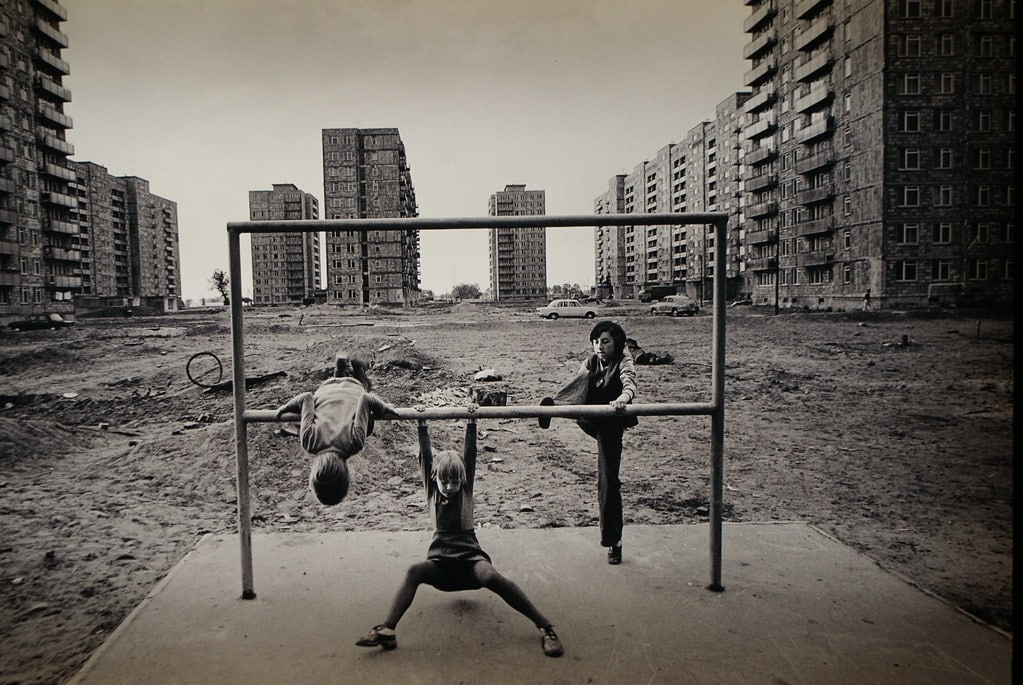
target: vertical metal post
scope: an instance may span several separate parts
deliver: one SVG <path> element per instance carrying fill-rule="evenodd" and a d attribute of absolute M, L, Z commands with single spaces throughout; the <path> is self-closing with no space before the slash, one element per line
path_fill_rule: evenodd
<path fill-rule="evenodd" d="M 234 402 L 236 466 L 237 470 L 237 501 L 242 577 L 242 599 L 255 599 L 253 584 L 253 570 L 251 536 L 251 519 L 249 489 L 249 466 L 247 444 L 247 425 L 244 419 L 245 403 L 245 380 L 243 330 L 240 243 L 239 232 L 229 230 L 229 271 L 231 299 L 232 355 L 232 383 Z"/>
<path fill-rule="evenodd" d="M 712 312 L 713 320 L 712 353 L 712 385 L 711 444 L 712 451 L 711 458 L 710 535 L 710 583 L 707 589 L 719 593 L 725 589 L 721 583 L 722 557 L 722 521 L 724 421 L 726 274 L 727 240 L 727 218 L 715 222 L 715 266 L 713 280 L 714 291 Z"/>

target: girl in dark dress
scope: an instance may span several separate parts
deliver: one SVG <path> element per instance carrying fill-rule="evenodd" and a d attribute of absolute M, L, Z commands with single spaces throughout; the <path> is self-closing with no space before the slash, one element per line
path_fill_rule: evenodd
<path fill-rule="evenodd" d="M 418 586 L 425 583 L 441 591 L 448 592 L 486 588 L 498 594 L 505 602 L 531 620 L 540 631 L 541 645 L 545 655 L 557 657 L 563 653 L 562 645 L 550 622 L 532 603 L 518 585 L 501 575 L 493 566 L 489 555 L 481 548 L 474 532 L 473 491 L 476 462 L 476 421 L 470 418 L 466 427 L 464 456 L 452 451 L 442 451 L 433 457 L 426 421 L 419 421 L 418 432 L 420 449 L 419 457 L 425 491 L 435 525 L 435 532 L 427 554 L 427 560 L 411 565 L 395 597 L 388 617 L 356 642 L 358 646 L 394 649 L 397 645 L 395 627 L 413 602 Z"/>

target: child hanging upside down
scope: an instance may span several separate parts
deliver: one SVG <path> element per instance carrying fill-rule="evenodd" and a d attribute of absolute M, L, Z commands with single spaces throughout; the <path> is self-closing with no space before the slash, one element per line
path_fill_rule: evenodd
<path fill-rule="evenodd" d="M 440 451 L 434 459 L 426 422 L 421 419 L 418 430 L 420 449 L 419 456 L 425 492 L 435 522 L 435 532 L 427 554 L 427 560 L 411 565 L 394 599 L 389 614 L 384 622 L 374 627 L 356 642 L 357 646 L 369 647 L 380 646 L 387 650 L 397 648 L 396 626 L 412 603 L 419 585 L 426 584 L 444 592 L 448 592 L 486 588 L 496 593 L 509 605 L 531 620 L 540 631 L 541 645 L 546 656 L 558 657 L 563 653 L 562 645 L 550 622 L 532 603 L 518 585 L 501 575 L 494 567 L 489 556 L 480 546 L 474 531 L 474 507 L 473 490 L 476 462 L 476 421 L 472 418 L 467 422 L 463 457 L 454 451 Z"/>
<path fill-rule="evenodd" d="M 302 448 L 313 456 L 310 474 L 310 484 L 321 505 L 336 505 L 344 499 L 348 492 L 350 479 L 347 463 L 348 458 L 362 450 L 367 436 L 372 434 L 375 418 L 396 415 L 392 407 L 370 391 L 372 386 L 366 372 L 368 366 L 361 359 L 339 352 L 335 360 L 334 376 L 323 382 L 314 393 L 302 392 L 277 409 L 277 416 L 292 413 L 301 414 L 300 439 Z"/>

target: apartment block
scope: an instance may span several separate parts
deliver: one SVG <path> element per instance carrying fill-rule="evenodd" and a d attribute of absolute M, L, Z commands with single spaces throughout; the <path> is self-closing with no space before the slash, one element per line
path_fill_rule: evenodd
<path fill-rule="evenodd" d="M 318 233 L 251 233 L 251 261 L 253 284 L 253 302 L 257 304 L 293 304 L 302 302 L 320 288 L 320 242 Z M 303 220 L 318 219 L 318 200 L 311 194 L 303 192 L 293 184 L 273 184 L 271 190 L 255 190 L 249 192 L 249 206 L 250 220 Z"/>
<path fill-rule="evenodd" d="M 81 238 L 76 215 L 77 201 L 69 186 L 76 179 L 68 159 L 75 150 L 66 140 L 66 131 L 72 127 L 72 120 L 62 111 L 72 95 L 61 83 L 70 70 L 60 53 L 69 44 L 59 25 L 67 19 L 66 10 L 53 0 L 34 0 L 26 2 L 7 2 L 0 4 L 0 315 L 47 310 L 72 311 L 72 297 L 82 290 Z"/>
<path fill-rule="evenodd" d="M 783 307 L 857 308 L 870 291 L 872 306 L 886 308 L 958 301 L 988 302 L 1011 299 L 1014 275 L 1015 0 L 744 0 L 751 10 L 743 29 L 751 36 L 743 55 L 752 62 L 744 83 L 753 90 L 744 107 L 744 270 L 747 288 L 756 304 L 776 304 Z"/>
<path fill-rule="evenodd" d="M 547 295 L 546 246 L 546 232 L 544 227 L 530 227 L 521 229 L 501 228 L 490 229 L 489 236 L 490 270 L 490 285 L 492 298 L 497 301 L 544 299 Z M 526 190 L 526 185 L 505 185 L 504 190 L 492 194 L 489 199 L 488 216 L 526 216 L 545 215 L 545 190 Z"/>
<path fill-rule="evenodd" d="M 336 128 L 322 130 L 324 197 L 324 214 L 326 219 L 356 219 L 414 217 L 419 213 L 404 145 L 397 128 Z M 326 252 L 327 302 L 343 305 L 385 304 L 409 306 L 418 302 L 420 291 L 419 261 L 420 257 L 418 229 L 399 230 L 326 231 Z"/>
<path fill-rule="evenodd" d="M 90 162 L 70 161 L 76 180 L 68 189 L 76 209 L 71 212 L 77 232 L 74 252 L 62 256 L 77 261 L 76 298 L 94 305 L 102 303 L 144 305 L 163 311 L 178 309 L 181 305 L 181 286 L 177 204 L 152 193 L 148 180 L 133 176 L 113 176 L 103 166 Z"/>
<path fill-rule="evenodd" d="M 716 249 L 725 249 L 729 297 L 734 296 L 741 288 L 740 202 L 741 198 L 741 109 L 749 93 L 735 93 L 717 106 L 714 118 L 691 128 L 681 140 L 662 147 L 653 159 L 641 162 L 628 174 L 611 177 L 608 191 L 594 199 L 594 213 L 684 213 L 725 212 L 730 215 L 725 246 L 716 246 L 712 225 L 691 225 L 598 227 L 595 233 L 596 282 L 604 295 L 628 299 L 637 297 L 645 287 L 669 285 L 700 300 L 711 298 Z"/>

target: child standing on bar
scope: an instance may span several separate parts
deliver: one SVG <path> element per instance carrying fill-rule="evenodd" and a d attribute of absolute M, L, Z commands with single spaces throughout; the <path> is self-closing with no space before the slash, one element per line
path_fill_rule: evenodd
<path fill-rule="evenodd" d="M 394 599 L 388 617 L 355 643 L 364 647 L 380 646 L 386 650 L 396 649 L 396 626 L 413 602 L 418 587 L 424 583 L 444 592 L 451 592 L 486 588 L 497 594 L 510 606 L 531 620 L 539 630 L 541 646 L 545 655 L 555 657 L 563 653 L 562 645 L 550 622 L 533 604 L 518 585 L 504 577 L 493 567 L 491 557 L 481 548 L 474 530 L 474 484 L 477 450 L 476 420 L 471 417 L 466 426 L 464 450 L 462 455 L 450 450 L 440 451 L 434 458 L 426 422 L 420 419 L 418 428 L 420 465 L 426 497 L 434 520 L 435 532 L 427 554 L 427 560 L 411 565 Z"/>

